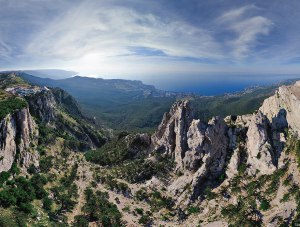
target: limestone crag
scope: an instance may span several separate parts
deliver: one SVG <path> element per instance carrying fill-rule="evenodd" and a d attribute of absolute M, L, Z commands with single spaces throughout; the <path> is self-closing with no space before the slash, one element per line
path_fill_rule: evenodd
<path fill-rule="evenodd" d="M 300 81 L 297 81 L 294 85 L 286 86 L 281 86 L 275 94 L 264 101 L 260 109 L 268 118 L 271 122 L 276 121 L 276 124 L 286 124 L 286 122 L 278 121 L 278 113 L 282 111 L 286 112 L 286 119 L 289 126 L 296 134 L 300 135 Z"/>
<path fill-rule="evenodd" d="M 153 153 L 159 152 L 174 159 L 176 163 L 175 173 L 180 176 L 172 178 L 168 186 L 168 191 L 177 196 L 179 202 L 187 198 L 196 199 L 201 193 L 207 179 L 217 179 L 221 174 L 226 173 L 227 179 L 233 178 L 239 171 L 239 167 L 242 163 L 248 175 L 255 175 L 272 174 L 278 167 L 281 154 L 285 146 L 288 128 L 295 133 L 300 133 L 300 82 L 292 86 L 284 86 L 279 88 L 275 95 L 265 100 L 261 108 L 256 113 L 239 116 L 229 116 L 224 119 L 217 117 L 212 118 L 207 124 L 199 119 L 193 119 L 193 112 L 189 101 L 180 101 L 174 104 L 169 113 L 165 114 L 161 123 L 157 130 L 152 137 L 151 141 L 153 149 Z M 189 188 L 188 193 L 186 188 Z"/>
<path fill-rule="evenodd" d="M 240 164 L 240 155 L 239 150 L 238 148 L 234 150 L 227 167 L 226 171 L 226 175 L 228 179 L 230 179 L 234 177 L 238 172 L 238 168 Z"/>
<path fill-rule="evenodd" d="M 52 92 L 50 90 L 34 96 L 31 96 L 28 100 L 31 112 L 36 116 L 43 122 L 45 123 L 49 123 L 55 120 L 55 118 L 57 115 L 56 111 L 57 107 L 57 102 L 56 104 L 55 98 Z"/>
<path fill-rule="evenodd" d="M 106 139 L 96 132 L 92 126 L 88 123 L 87 118 L 79 122 L 74 119 L 82 119 L 83 115 L 80 110 L 76 101 L 67 93 L 61 89 L 55 88 L 56 89 L 51 89 L 27 98 L 31 112 L 38 118 L 40 122 L 44 124 L 48 127 L 55 128 L 61 131 L 67 132 L 70 135 L 77 139 L 81 143 L 76 144 L 76 143 L 71 144 L 72 148 L 79 149 L 83 151 L 99 147 L 105 143 Z"/>
<path fill-rule="evenodd" d="M 269 130 L 270 125 L 268 120 L 266 116 L 259 111 L 252 116 L 247 133 L 247 149 L 248 157 L 247 162 L 249 166 L 249 172 L 254 175 L 258 171 L 262 174 L 271 174 L 276 170 L 274 152 L 275 152 L 271 144 L 272 143 Z"/>
<path fill-rule="evenodd" d="M 222 118 L 218 117 L 214 117 L 207 123 L 202 122 L 199 120 L 192 120 L 193 114 L 190 105 L 188 101 L 181 101 L 174 104 L 170 112 L 165 114 L 163 120 L 155 134 L 152 137 L 152 142 L 155 148 L 153 152 L 160 152 L 173 157 L 176 163 L 176 171 L 190 171 L 191 173 L 188 177 L 184 176 L 183 183 L 176 180 L 170 185 L 169 189 L 173 194 L 182 193 L 184 187 L 189 183 L 192 187 L 192 196 L 195 197 L 199 194 L 199 186 L 206 177 L 217 177 L 222 171 L 225 165 L 226 152 L 228 147 L 227 126 Z"/>
<path fill-rule="evenodd" d="M 15 111 L 15 113 L 8 115 L 0 121 L 0 172 L 9 170 L 15 161 L 19 163 L 22 167 L 27 168 L 32 164 L 37 166 L 39 157 L 38 153 L 31 148 L 31 146 L 34 146 L 37 142 L 38 133 L 37 126 L 29 112 L 29 108 L 23 108 L 25 109 Z"/>
<path fill-rule="evenodd" d="M 169 113 L 165 113 L 162 121 L 156 132 L 152 137 L 153 144 L 154 146 L 154 150 L 159 152 L 168 154 L 175 158 L 175 162 L 177 163 L 177 169 L 182 169 L 183 165 L 183 160 L 185 153 L 188 149 L 187 138 L 187 133 L 191 122 L 193 118 L 193 113 L 191 110 L 190 103 L 186 100 L 184 101 L 180 101 L 174 104 L 171 109 Z"/>

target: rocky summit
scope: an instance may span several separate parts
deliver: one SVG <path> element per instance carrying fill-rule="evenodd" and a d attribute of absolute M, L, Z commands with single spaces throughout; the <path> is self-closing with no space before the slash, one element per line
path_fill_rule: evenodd
<path fill-rule="evenodd" d="M 175 160 L 176 166 L 174 170 L 174 176 L 168 183 L 168 191 L 175 199 L 178 206 L 189 204 L 199 200 L 203 202 L 203 196 L 207 187 L 212 188 L 217 192 L 223 191 L 232 185 L 232 181 L 243 176 L 245 177 L 243 184 L 247 185 L 251 179 L 255 182 L 264 177 L 272 176 L 282 169 L 286 169 L 286 175 L 297 182 L 299 174 L 292 171 L 290 162 L 295 162 L 295 157 L 289 153 L 291 141 L 299 139 L 300 95 L 300 81 L 293 85 L 280 87 L 273 96 L 265 100 L 259 110 L 252 114 L 239 116 L 229 116 L 224 119 L 215 116 L 207 122 L 191 118 L 194 114 L 188 101 L 180 101 L 174 104 L 169 113 L 166 113 L 158 129 L 152 137 L 153 153 L 160 153 Z M 261 213 L 261 222 L 268 226 L 267 220 Z M 289 214 L 285 213 L 291 220 L 295 214 L 291 209 Z M 274 209 L 283 211 L 283 203 Z M 239 197 L 243 194 L 238 194 L 234 197 L 237 204 Z M 282 184 L 278 182 L 279 191 L 284 189 Z M 278 215 L 270 212 L 266 216 L 274 216 Z M 257 207 L 260 202 L 256 197 Z M 276 202 L 269 198 L 270 202 Z"/>
<path fill-rule="evenodd" d="M 85 116 L 76 100 L 62 89 L 35 86 L 13 73 L 0 74 L 0 226 L 7 226 L 297 226 L 300 222 L 300 171 L 300 118 L 300 81 L 288 86 L 282 86 L 270 97 L 264 100 L 260 108 L 253 113 L 223 117 L 215 116 L 208 120 L 196 119 L 197 114 L 194 109 L 194 103 L 186 99 L 177 100 L 164 116 L 155 133 L 131 133 L 109 129 L 95 123 L 94 119 Z"/>

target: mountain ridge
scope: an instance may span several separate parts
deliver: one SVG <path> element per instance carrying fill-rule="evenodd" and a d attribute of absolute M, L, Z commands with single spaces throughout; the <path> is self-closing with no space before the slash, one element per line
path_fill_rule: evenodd
<path fill-rule="evenodd" d="M 227 95 L 221 96 L 220 95 L 211 97 L 188 94 L 181 94 L 173 96 L 165 91 L 165 95 L 155 92 L 151 94 L 153 87 L 145 85 L 147 90 L 132 85 L 129 88 L 135 87 L 135 91 L 128 92 L 123 88 L 129 87 L 126 84 L 118 87 L 106 86 L 99 86 L 94 82 L 98 79 L 90 78 L 92 79 L 79 77 L 80 83 L 73 84 L 65 83 L 65 85 L 51 84 L 53 80 L 33 78 L 39 81 L 40 85 L 57 86 L 65 89 L 77 99 L 81 105 L 85 114 L 94 119 L 97 123 L 120 131 L 125 130 L 140 132 L 147 131 L 154 131 L 159 124 L 164 112 L 168 111 L 174 101 L 186 97 L 193 99 L 193 104 L 197 117 L 206 120 L 215 115 L 222 115 L 222 117 L 232 114 L 241 114 L 250 113 L 259 108 L 260 105 L 264 99 L 271 95 L 280 84 L 265 87 L 261 87 Z M 86 80 L 91 82 L 85 85 Z M 292 81 L 287 81 L 286 84 L 292 83 Z M 127 80 L 128 84 L 132 82 Z"/>

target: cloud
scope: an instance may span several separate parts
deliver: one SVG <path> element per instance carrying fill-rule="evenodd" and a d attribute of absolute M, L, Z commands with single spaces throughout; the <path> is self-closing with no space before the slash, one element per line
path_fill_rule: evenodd
<path fill-rule="evenodd" d="M 91 2 L 85 3 L 71 9 L 68 12 L 65 16 L 54 21 L 31 41 L 25 50 L 28 54 L 46 57 L 70 58 L 77 58 L 86 54 L 97 53 L 98 56 L 109 57 L 137 54 L 132 49 L 139 47 L 147 48 L 157 50 L 168 56 L 177 57 L 216 58 L 221 58 L 220 47 L 210 32 L 197 26 L 192 25 L 180 20 L 172 20 L 169 18 L 163 18 L 150 13 L 144 14 L 133 9 L 122 6 L 107 6 Z"/>
<path fill-rule="evenodd" d="M 0 56 L 1 58 L 5 58 L 5 59 L 9 58 L 10 55 L 12 50 L 11 50 L 10 46 L 6 44 L 6 43 L 1 40 L 0 41 Z"/>
<path fill-rule="evenodd" d="M 215 70 L 221 72 L 227 68 L 237 67 L 238 71 L 242 66 L 247 70 L 253 66 L 278 64 L 290 62 L 299 56 L 300 45 L 297 38 L 299 34 L 299 15 L 300 5 L 298 0 L 291 0 L 290 4 L 283 7 L 275 1 L 268 0 L 264 1 L 254 0 L 237 1 L 232 0 L 215 2 L 211 1 L 184 0 L 164 1 L 114 0 L 103 0 L 99 1 L 91 0 L 29 0 L 25 1 L 13 0 L 0 0 L 0 68 L 64 68 L 78 70 L 95 74 L 130 74 L 173 73 L 177 71 L 191 73 Z"/>
<path fill-rule="evenodd" d="M 245 14 L 251 10 L 259 9 L 253 5 L 249 5 L 243 7 L 226 12 L 217 19 L 219 23 L 225 26 L 225 30 L 234 31 L 235 37 L 227 43 L 231 46 L 231 52 L 235 60 L 240 60 L 244 58 L 248 57 L 253 53 L 255 53 L 255 47 L 259 44 L 258 40 L 260 36 L 264 35 L 268 35 L 273 25 L 272 21 L 262 16 L 254 16 L 252 15 L 248 16 Z"/>
<path fill-rule="evenodd" d="M 231 22 L 235 21 L 241 17 L 247 12 L 250 10 L 258 8 L 253 5 L 247 5 L 236 9 L 232 9 L 224 13 L 219 17 L 217 19 L 220 23 L 227 22 Z"/>
<path fill-rule="evenodd" d="M 273 23 L 269 20 L 265 18 L 260 16 L 256 16 L 249 19 L 238 22 L 233 25 L 232 25 L 231 29 L 236 32 L 238 36 L 236 40 L 235 40 L 231 43 L 233 47 L 233 53 L 235 57 L 240 58 L 247 57 L 251 51 L 252 50 L 253 50 L 258 43 L 257 42 L 259 36 L 262 35 L 268 35 L 271 29 Z"/>

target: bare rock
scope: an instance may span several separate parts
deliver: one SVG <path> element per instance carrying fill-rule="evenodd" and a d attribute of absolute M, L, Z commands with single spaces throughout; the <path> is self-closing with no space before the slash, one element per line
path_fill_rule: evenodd
<path fill-rule="evenodd" d="M 152 141 L 155 151 L 161 152 L 169 155 L 175 158 L 175 162 L 177 163 L 177 170 L 182 168 L 183 159 L 185 155 L 185 150 L 186 152 L 188 147 L 187 138 L 187 132 L 189 128 L 191 122 L 193 118 L 193 113 L 190 106 L 189 101 L 185 100 L 186 101 L 179 101 L 174 104 L 171 109 L 169 113 L 165 113 L 165 114 L 161 123 L 157 130 L 152 137 Z"/>
<path fill-rule="evenodd" d="M 37 94 L 37 95 L 31 97 L 28 101 L 30 108 L 30 109 L 34 114 L 36 116 L 40 118 L 42 122 L 47 123 L 51 123 L 49 122 L 54 121 L 56 116 L 57 116 L 56 111 L 57 107 L 57 103 L 53 94 L 51 91 L 46 91 L 41 94 Z"/>
<path fill-rule="evenodd" d="M 240 163 L 240 158 L 239 149 L 235 149 L 233 152 L 226 170 L 226 175 L 228 179 L 230 179 L 234 177 L 238 172 L 238 167 Z"/>
<path fill-rule="evenodd" d="M 37 126 L 29 112 L 29 108 L 24 108 L 6 116 L 0 123 L 0 172 L 9 170 L 15 161 L 19 163 L 21 167 L 28 168 L 32 164 L 38 167 L 38 162 L 39 156 L 37 152 L 33 149 L 31 149 L 31 145 L 33 148 L 37 142 L 38 132 Z M 17 152 L 19 153 L 19 157 L 16 157 Z"/>
<path fill-rule="evenodd" d="M 14 161 L 16 153 L 17 147 L 15 139 L 16 137 L 16 122 L 14 118 L 13 119 L 11 115 L 9 115 L 0 122 L 0 151 L 0 172 L 7 171 L 10 169 Z"/>
<path fill-rule="evenodd" d="M 259 174 L 270 174 L 274 172 L 276 168 L 274 161 L 274 151 L 272 147 L 268 132 L 269 128 L 269 122 L 267 118 L 263 115 L 261 111 L 258 111 L 258 113 L 253 115 L 248 129 L 247 136 L 247 148 L 248 158 L 247 162 L 250 166 L 249 173 L 253 175 L 259 171 Z"/>
<path fill-rule="evenodd" d="M 264 101 L 260 109 L 268 118 L 271 122 L 275 121 L 276 125 L 281 124 L 284 126 L 287 123 L 292 130 L 300 136 L 300 81 L 297 81 L 294 85 L 288 86 L 283 86 L 279 87 L 278 91 L 272 96 Z M 278 113 L 283 114 L 283 109 L 286 113 L 286 118 L 287 122 L 282 122 L 279 120 L 284 118 L 278 118 Z"/>

